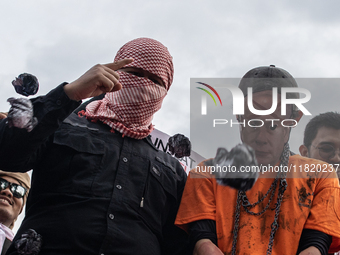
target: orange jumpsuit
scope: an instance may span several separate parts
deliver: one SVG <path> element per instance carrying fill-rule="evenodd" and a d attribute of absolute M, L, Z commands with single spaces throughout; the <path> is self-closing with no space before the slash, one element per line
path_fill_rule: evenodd
<path fill-rule="evenodd" d="M 317 230 L 332 236 L 332 244 L 329 252 L 335 252 L 340 250 L 340 187 L 336 174 L 329 166 L 323 167 L 325 163 L 317 160 L 294 155 L 290 157 L 288 166 L 291 167 L 291 171 L 287 176 L 288 185 L 283 198 L 278 221 L 279 227 L 275 235 L 272 254 L 289 255 L 296 254 L 301 233 L 304 228 Z M 218 185 L 210 173 L 201 171 L 197 168 L 190 171 L 184 191 L 181 203 L 175 223 L 178 226 L 187 231 L 188 223 L 200 220 L 207 219 L 216 221 L 216 227 L 218 246 L 224 254 L 230 254 L 232 249 L 235 210 L 237 195 L 237 190 L 224 186 Z M 250 215 L 241 207 L 237 247 L 236 250 L 237 254 L 266 254 L 271 230 L 271 225 L 274 221 L 275 207 L 278 191 L 278 187 L 267 211 L 259 216 Z M 274 179 L 270 178 L 259 178 L 251 190 L 245 192 L 250 202 L 254 203 L 267 192 Z M 268 197 L 250 211 L 260 212 L 268 202 Z M 319 174 L 314 168 L 315 172 L 304 171 L 305 168 L 313 169 L 313 165 L 321 166 Z M 202 161 L 199 166 L 205 165 Z"/>

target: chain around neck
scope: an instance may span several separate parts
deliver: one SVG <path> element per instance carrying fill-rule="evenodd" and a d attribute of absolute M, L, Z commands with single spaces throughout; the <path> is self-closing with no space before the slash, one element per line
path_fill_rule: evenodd
<path fill-rule="evenodd" d="M 252 204 L 249 201 L 244 191 L 238 191 L 237 199 L 236 204 L 234 226 L 233 236 L 232 251 L 232 255 L 236 255 L 236 247 L 238 235 L 241 207 L 242 205 L 247 213 L 256 216 L 263 214 L 269 207 L 274 196 L 278 181 L 280 181 L 277 200 L 275 208 L 275 213 L 274 220 L 271 226 L 271 230 L 269 242 L 267 250 L 266 255 L 271 255 L 275 234 L 279 226 L 278 221 L 280 210 L 281 205 L 283 198 L 284 193 L 287 187 L 286 174 L 285 172 L 279 172 L 265 195 L 256 202 Z M 290 144 L 286 143 L 280 158 L 280 165 L 284 166 L 288 166 L 290 151 L 289 145 Z M 270 193 L 270 196 L 267 204 L 261 212 L 257 213 L 251 212 L 250 209 L 254 207 L 263 201 Z"/>

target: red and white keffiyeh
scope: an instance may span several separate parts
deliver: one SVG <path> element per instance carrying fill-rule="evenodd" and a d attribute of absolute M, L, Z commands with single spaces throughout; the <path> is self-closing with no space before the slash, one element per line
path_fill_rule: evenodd
<path fill-rule="evenodd" d="M 98 120 L 110 126 L 111 128 L 120 132 L 125 136 L 137 139 L 141 139 L 147 137 L 153 130 L 152 120 L 154 113 L 158 111 L 161 107 L 162 102 L 172 82 L 173 76 L 173 67 L 172 58 L 165 46 L 159 42 L 155 40 L 147 38 L 138 38 L 127 43 L 119 50 L 115 58 L 115 61 L 126 58 L 134 58 L 133 62 L 124 67 L 134 67 L 143 69 L 161 78 L 166 88 L 159 85 L 144 77 L 140 77 L 124 72 L 119 72 L 120 78 L 119 80 L 122 85 L 122 89 L 118 91 L 107 93 L 103 99 L 99 101 L 94 101 L 87 106 L 85 114 L 87 118 L 95 121 Z"/>

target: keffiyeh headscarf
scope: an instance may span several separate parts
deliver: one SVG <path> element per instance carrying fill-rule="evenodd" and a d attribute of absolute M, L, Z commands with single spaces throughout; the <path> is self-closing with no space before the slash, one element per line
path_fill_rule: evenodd
<path fill-rule="evenodd" d="M 107 93 L 102 100 L 90 103 L 86 108 L 86 117 L 94 121 L 99 120 L 108 125 L 113 129 L 119 131 L 125 136 L 137 139 L 141 139 L 146 137 L 153 131 L 152 117 L 161 107 L 162 102 L 167 93 L 172 82 L 174 69 L 173 68 L 172 58 L 165 46 L 159 42 L 155 40 L 147 38 L 138 38 L 127 43 L 117 52 L 114 62 L 126 58 L 134 58 L 133 62 L 125 66 L 139 68 L 147 71 L 161 78 L 165 86 L 165 88 L 144 77 L 140 77 L 124 72 L 119 72 L 120 78 L 119 80 L 122 85 L 122 89 L 118 91 Z"/>

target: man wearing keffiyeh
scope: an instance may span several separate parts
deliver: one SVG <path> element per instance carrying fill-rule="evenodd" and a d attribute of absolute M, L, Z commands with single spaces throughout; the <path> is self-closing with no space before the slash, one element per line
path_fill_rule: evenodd
<path fill-rule="evenodd" d="M 86 107 L 86 116 L 90 119 L 99 120 L 125 135 L 133 138 L 140 139 L 144 138 L 150 134 L 153 129 L 151 122 L 154 113 L 158 111 L 161 107 L 162 102 L 173 80 L 173 69 L 172 58 L 167 49 L 157 41 L 146 38 L 142 38 L 132 41 L 123 46 L 118 52 L 114 61 L 132 57 L 134 61 L 123 68 L 119 70 L 119 80 L 122 85 L 122 89 L 114 93 L 107 93 L 104 99 L 100 101 L 93 102 Z"/>
<path fill-rule="evenodd" d="M 172 58 L 165 46 L 156 40 L 145 38 L 139 38 L 126 43 L 118 52 L 113 63 L 104 65 L 96 65 L 78 79 L 68 84 L 64 83 L 45 96 L 33 99 L 34 115 L 38 122 L 32 131 L 7 126 L 0 121 L 0 153 L 5 153 L 5 157 L 0 159 L 0 166 L 9 171 L 16 169 L 23 171 L 33 168 L 32 187 L 28 201 L 26 217 L 18 232 L 18 237 L 32 227 L 42 238 L 41 254 L 169 254 L 186 254 L 187 237 L 185 232 L 175 226 L 174 222 L 186 179 L 186 174 L 178 161 L 167 154 L 154 147 L 149 135 L 153 129 L 152 120 L 153 115 L 160 107 L 173 79 L 173 69 Z M 19 254 L 15 247 L 10 247 L 8 254 Z M 78 108 L 81 99 L 94 97 Z"/>

